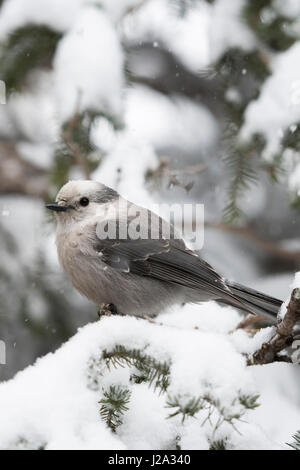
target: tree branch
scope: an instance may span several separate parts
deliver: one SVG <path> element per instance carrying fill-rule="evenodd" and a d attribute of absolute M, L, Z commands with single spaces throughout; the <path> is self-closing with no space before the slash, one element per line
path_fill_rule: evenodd
<path fill-rule="evenodd" d="M 200 164 L 179 169 L 171 169 L 169 166 L 171 158 L 167 156 L 161 156 L 160 159 L 159 164 L 157 168 L 153 170 L 149 170 L 147 174 L 147 178 L 160 178 L 166 176 L 169 180 L 168 187 L 175 186 L 185 189 L 188 193 L 192 188 L 195 182 L 191 181 L 185 184 L 181 182 L 178 178 L 180 175 L 185 176 L 190 176 L 201 173 L 207 169 L 204 164 Z"/>
<path fill-rule="evenodd" d="M 258 235 L 254 230 L 247 226 L 241 227 L 227 224 L 206 222 L 205 225 L 206 227 L 224 231 L 239 235 L 247 239 L 252 242 L 259 247 L 268 254 L 278 258 L 292 261 L 296 262 L 300 262 L 300 251 L 294 251 L 285 249 L 280 246 L 275 242 L 271 240 L 266 239 Z"/>
<path fill-rule="evenodd" d="M 290 301 L 288 305 L 286 313 L 283 319 L 278 317 L 278 321 L 275 335 L 272 338 L 268 343 L 264 343 L 260 349 L 248 360 L 248 365 L 265 364 L 281 361 L 293 362 L 288 356 L 277 355 L 289 346 L 296 340 L 296 336 L 294 332 L 294 328 L 297 322 L 300 318 L 300 287 L 293 290 Z"/>
<path fill-rule="evenodd" d="M 81 170 L 86 179 L 91 179 L 91 174 L 86 158 L 82 154 L 79 145 L 74 141 L 72 137 L 73 131 L 77 124 L 80 116 L 80 108 L 81 92 L 79 92 L 75 110 L 73 115 L 69 121 L 67 126 L 65 130 L 61 133 L 61 137 L 66 146 L 67 146 L 73 155 L 75 161 Z"/>

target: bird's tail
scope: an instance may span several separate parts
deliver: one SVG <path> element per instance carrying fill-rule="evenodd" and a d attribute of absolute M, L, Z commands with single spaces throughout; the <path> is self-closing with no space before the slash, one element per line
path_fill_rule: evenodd
<path fill-rule="evenodd" d="M 255 314 L 262 315 L 270 319 L 275 320 L 280 309 L 282 305 L 283 301 L 277 299 L 252 289 L 236 283 L 235 282 L 227 281 L 226 283 L 229 288 L 233 294 L 241 303 L 245 305 L 245 310 L 249 312 L 250 311 Z"/>

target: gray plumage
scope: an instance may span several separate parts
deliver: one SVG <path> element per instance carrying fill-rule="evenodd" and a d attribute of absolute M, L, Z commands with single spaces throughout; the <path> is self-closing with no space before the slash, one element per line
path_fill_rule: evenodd
<path fill-rule="evenodd" d="M 183 240 L 175 238 L 173 227 L 167 240 L 162 235 L 162 226 L 165 222 L 148 210 L 148 216 L 157 219 L 160 228 L 158 239 L 152 239 L 150 231 L 147 239 L 121 239 L 117 231 L 114 239 L 102 239 L 97 236 L 97 224 L 103 223 L 107 224 L 111 218 L 110 209 L 116 207 L 121 197 L 113 190 L 100 183 L 89 181 L 73 181 L 64 186 L 58 194 L 56 202 L 47 206 L 57 213 L 57 245 L 59 260 L 74 287 L 83 295 L 97 304 L 113 304 L 120 314 L 139 316 L 155 316 L 167 307 L 175 304 L 213 300 L 233 306 L 248 313 L 256 313 L 271 317 L 276 316 L 281 305 L 281 301 L 240 285 L 225 280 L 208 264 L 195 253 L 187 248 Z M 123 223 L 128 225 L 131 221 L 120 211 L 117 217 Z M 144 210 L 131 203 L 128 203 L 133 210 Z"/>

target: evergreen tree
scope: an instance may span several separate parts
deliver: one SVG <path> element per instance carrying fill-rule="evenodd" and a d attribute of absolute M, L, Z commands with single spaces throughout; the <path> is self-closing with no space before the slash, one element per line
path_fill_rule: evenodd
<path fill-rule="evenodd" d="M 39 22 L 27 4 L 11 16 L 4 16 L 11 0 L 2 0 L 0 4 L 0 78 L 6 85 L 7 105 L 1 116 L 0 164 L 9 168 L 12 161 L 17 169 L 12 177 L 1 169 L 0 189 L 3 194 L 15 193 L 50 201 L 65 182 L 72 177 L 90 178 L 105 169 L 109 158 L 111 163 L 110 179 L 117 185 L 130 186 L 128 168 L 135 173 L 135 183 L 138 190 L 149 193 L 154 188 L 165 198 L 165 186 L 181 189 L 180 197 L 189 197 L 196 188 L 194 170 L 186 172 L 176 166 L 186 166 L 186 161 L 197 155 L 197 165 L 210 168 L 199 184 L 197 196 L 207 198 L 209 206 L 214 188 L 225 190 L 225 197 L 214 197 L 211 213 L 218 224 L 249 224 L 250 217 L 244 207 L 244 201 L 253 187 L 261 188 L 267 177 L 278 190 L 283 187 L 287 195 L 282 218 L 290 205 L 297 216 L 300 206 L 300 183 L 299 134 L 300 114 L 293 110 L 293 119 L 289 119 L 289 110 L 283 108 L 280 129 L 271 129 L 278 137 L 277 146 L 270 147 L 268 127 L 256 128 L 250 118 L 250 109 L 268 94 L 267 86 L 291 54 L 298 60 L 299 22 L 298 15 L 282 7 L 283 2 L 272 0 L 240 0 L 230 19 L 242 33 L 241 42 L 226 25 L 219 26 L 216 19 L 229 0 L 166 0 L 170 22 L 180 28 L 199 7 L 209 8 L 212 19 L 211 41 L 217 51 L 201 68 L 187 64 L 187 51 L 174 46 L 175 38 L 167 39 L 163 32 L 153 31 L 150 21 L 140 37 L 134 35 L 129 21 L 135 22 L 149 1 L 120 2 L 115 9 L 108 1 L 87 2 L 74 18 L 64 11 L 47 21 L 42 14 Z M 211 450 L 222 450 L 234 447 L 231 431 L 236 434 L 245 414 L 258 406 L 258 394 L 238 393 L 228 408 L 214 394 L 214 385 L 208 381 L 205 392 L 185 394 L 174 393 L 171 382 L 175 358 L 169 357 L 162 361 L 149 352 L 148 346 L 131 348 L 122 344 L 116 344 L 90 359 L 88 366 L 89 387 L 99 393 L 99 417 L 116 436 L 120 433 L 132 404 L 134 387 L 149 385 L 151 392 L 162 399 L 166 410 L 166 420 L 175 422 L 178 430 L 169 446 L 180 449 L 183 431 L 195 420 L 199 428 L 206 427 Z M 41 246 L 36 257 L 24 261 L 21 257 L 20 234 L 0 220 L 1 256 L 5 261 L 0 267 L 1 290 L 0 309 L 1 334 L 8 338 L 14 337 L 19 349 L 10 371 L 1 378 L 7 378 L 39 356 L 54 349 L 74 333 L 77 327 L 96 317 L 93 308 L 79 303 L 69 289 L 55 280 L 49 281 L 49 273 L 53 270 L 47 249 Z M 209 150 L 201 145 L 189 153 L 169 144 L 166 149 L 174 158 L 164 159 L 155 158 L 155 151 L 162 154 L 162 149 L 149 144 L 140 147 L 129 133 L 124 110 L 125 92 L 135 86 L 144 87 L 147 91 L 159 93 L 170 106 L 178 101 L 188 106 L 192 101 L 208 112 L 219 130 L 219 136 Z M 112 368 L 125 368 L 129 374 L 128 383 L 103 383 Z M 107 35 L 84 43 L 91 29 L 80 26 L 85 14 L 95 21 L 95 32 Z M 250 220 L 259 227 L 272 226 L 272 221 L 264 211 Z M 78 62 L 85 58 L 82 68 L 86 68 L 82 88 L 71 79 L 80 74 Z M 37 125 L 44 105 L 55 117 L 55 125 L 50 118 Z M 24 448 L 33 446 L 29 438 L 19 437 L 14 446 Z M 65 80 L 67 85 L 58 98 L 53 91 L 58 82 Z M 287 238 L 291 238 L 299 224 L 287 223 Z M 76 51 L 67 48 L 77 37 Z M 291 447 L 299 448 L 299 434 Z M 35 448 L 43 448 L 47 445 L 42 439 Z M 31 185 L 23 184 L 33 177 L 35 191 Z M 38 119 L 31 123 L 32 107 Z M 108 79 L 105 73 L 110 66 L 114 67 Z M 216 31 L 226 36 L 223 44 Z M 184 114 L 184 106 L 177 106 L 177 111 Z M 288 267 L 298 262 L 290 257 Z M 207 133 L 199 124 L 198 133 Z M 39 153 L 41 162 L 31 157 Z M 101 55 L 96 54 L 102 44 Z M 144 167 L 138 166 L 144 158 Z M 147 121 L 147 108 L 143 118 Z M 52 99 L 44 101 L 48 94 Z"/>

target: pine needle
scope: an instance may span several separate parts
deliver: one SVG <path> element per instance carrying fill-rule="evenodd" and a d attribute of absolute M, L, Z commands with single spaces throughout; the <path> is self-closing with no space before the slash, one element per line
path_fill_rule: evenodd
<path fill-rule="evenodd" d="M 103 398 L 98 402 L 101 404 L 100 413 L 101 417 L 106 423 L 109 428 L 115 433 L 117 429 L 123 422 L 123 416 L 125 412 L 129 409 L 127 406 L 130 400 L 131 394 L 130 390 L 124 387 L 117 385 L 111 385 L 108 390 L 103 392 Z"/>
<path fill-rule="evenodd" d="M 298 431 L 294 437 L 293 435 L 294 441 L 292 444 L 288 444 L 289 446 L 295 450 L 300 450 L 300 431 Z"/>

